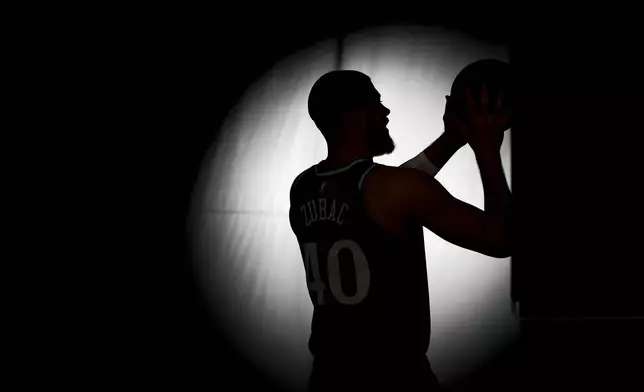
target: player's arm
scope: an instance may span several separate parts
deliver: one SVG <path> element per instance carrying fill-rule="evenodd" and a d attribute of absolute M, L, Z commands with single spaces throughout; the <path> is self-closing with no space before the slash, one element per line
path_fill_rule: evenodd
<path fill-rule="evenodd" d="M 456 128 L 449 120 L 448 111 L 448 97 L 446 97 L 446 104 L 443 119 L 445 131 L 432 143 L 415 157 L 403 163 L 400 167 L 411 168 L 419 170 L 433 177 L 439 172 L 458 150 L 466 144 L 465 141 Z"/>
<path fill-rule="evenodd" d="M 437 174 L 458 150 L 466 144 L 455 138 L 452 134 L 445 132 L 424 150 L 415 157 L 403 163 L 400 167 L 416 169 L 421 171 L 433 177 Z"/>
<path fill-rule="evenodd" d="M 503 106 L 503 94 L 500 95 L 492 112 L 487 112 L 487 90 L 484 84 L 481 93 L 481 104 L 477 107 L 468 88 L 466 92 L 468 110 L 467 121 L 455 119 L 464 137 L 468 141 L 474 152 L 481 176 L 485 202 L 484 211 L 455 198 L 435 179 L 419 171 L 396 168 L 386 169 L 382 180 L 388 190 L 388 204 L 400 221 L 419 223 L 442 238 L 454 244 L 489 256 L 501 258 L 511 256 L 510 222 L 511 196 L 503 168 L 500 152 L 504 131 L 507 127 L 508 115 Z"/>
<path fill-rule="evenodd" d="M 484 211 L 452 196 L 437 180 L 418 171 L 401 168 L 386 167 L 373 174 L 379 177 L 376 181 L 380 181 L 383 190 L 388 189 L 383 197 L 387 198 L 386 204 L 389 205 L 397 219 L 407 223 L 419 224 L 452 244 L 495 258 L 505 258 L 511 256 L 511 245 L 509 221 L 509 208 L 501 205 L 506 202 L 502 186 L 489 180 L 484 182 L 486 205 Z M 498 171 L 497 162 L 491 160 L 486 166 L 488 171 Z M 497 189 L 493 189 L 496 184 Z"/>

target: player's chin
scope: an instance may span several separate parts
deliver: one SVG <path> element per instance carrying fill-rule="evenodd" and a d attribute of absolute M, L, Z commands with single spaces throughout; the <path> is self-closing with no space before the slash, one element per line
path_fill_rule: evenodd
<path fill-rule="evenodd" d="M 392 142 L 384 142 L 374 147 L 373 152 L 373 156 L 381 156 L 385 155 L 390 154 L 395 150 L 395 144 Z"/>
<path fill-rule="evenodd" d="M 383 146 L 383 154 L 389 154 L 393 152 L 395 150 L 396 146 L 394 140 L 389 137 L 388 136 L 386 142 Z"/>

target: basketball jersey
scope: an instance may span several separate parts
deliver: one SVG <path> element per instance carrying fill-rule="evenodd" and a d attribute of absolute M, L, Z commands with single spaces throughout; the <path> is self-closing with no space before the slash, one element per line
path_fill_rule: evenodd
<path fill-rule="evenodd" d="M 300 174 L 293 182 L 290 195 L 290 225 L 298 240 L 305 269 L 310 298 L 314 307 L 308 348 L 315 359 L 326 358 L 350 360 L 353 358 L 401 358 L 420 355 L 424 356 L 428 348 L 431 332 L 428 283 L 422 225 L 405 236 L 398 236 L 385 230 L 370 218 L 363 201 L 362 184 L 371 170 L 378 165 L 370 159 L 359 159 L 334 170 L 321 172 L 315 164 Z"/>

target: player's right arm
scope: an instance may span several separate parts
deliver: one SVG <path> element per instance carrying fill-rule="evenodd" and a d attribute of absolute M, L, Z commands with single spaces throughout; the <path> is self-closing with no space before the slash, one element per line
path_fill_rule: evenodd
<path fill-rule="evenodd" d="M 509 222 L 509 209 L 490 208 L 485 211 L 455 198 L 434 178 L 414 169 L 381 166 L 371 174 L 368 185 L 370 189 L 391 216 L 407 225 L 421 225 L 452 244 L 495 258 L 505 258 L 511 256 L 511 244 Z M 499 194 L 499 189 L 487 192 L 486 197 L 495 197 L 494 193 Z M 497 169 L 492 161 L 489 168 Z M 483 185 L 490 188 L 491 182 Z M 492 203 L 486 203 L 486 208 Z"/>

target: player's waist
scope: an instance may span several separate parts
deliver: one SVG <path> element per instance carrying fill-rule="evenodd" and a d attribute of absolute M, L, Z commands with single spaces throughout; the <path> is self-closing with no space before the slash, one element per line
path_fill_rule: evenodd
<path fill-rule="evenodd" d="M 381 368 L 393 368 L 397 367 L 404 368 L 412 367 L 427 362 L 426 350 L 419 347 L 402 349 L 401 347 L 394 348 L 374 347 L 375 349 L 356 352 L 352 352 L 345 350 L 337 352 L 321 352 L 314 356 L 314 366 L 319 369 L 349 369 L 359 367 L 375 370 Z"/>
<path fill-rule="evenodd" d="M 374 359 L 376 362 L 393 358 L 416 358 L 425 354 L 428 348 L 431 333 L 429 329 L 420 332 L 392 333 L 391 334 L 383 333 L 364 332 L 360 334 L 345 334 L 341 336 L 337 334 L 312 334 L 310 344 L 311 353 L 317 358 L 324 360 L 328 358 L 345 358 L 349 361 Z"/>

